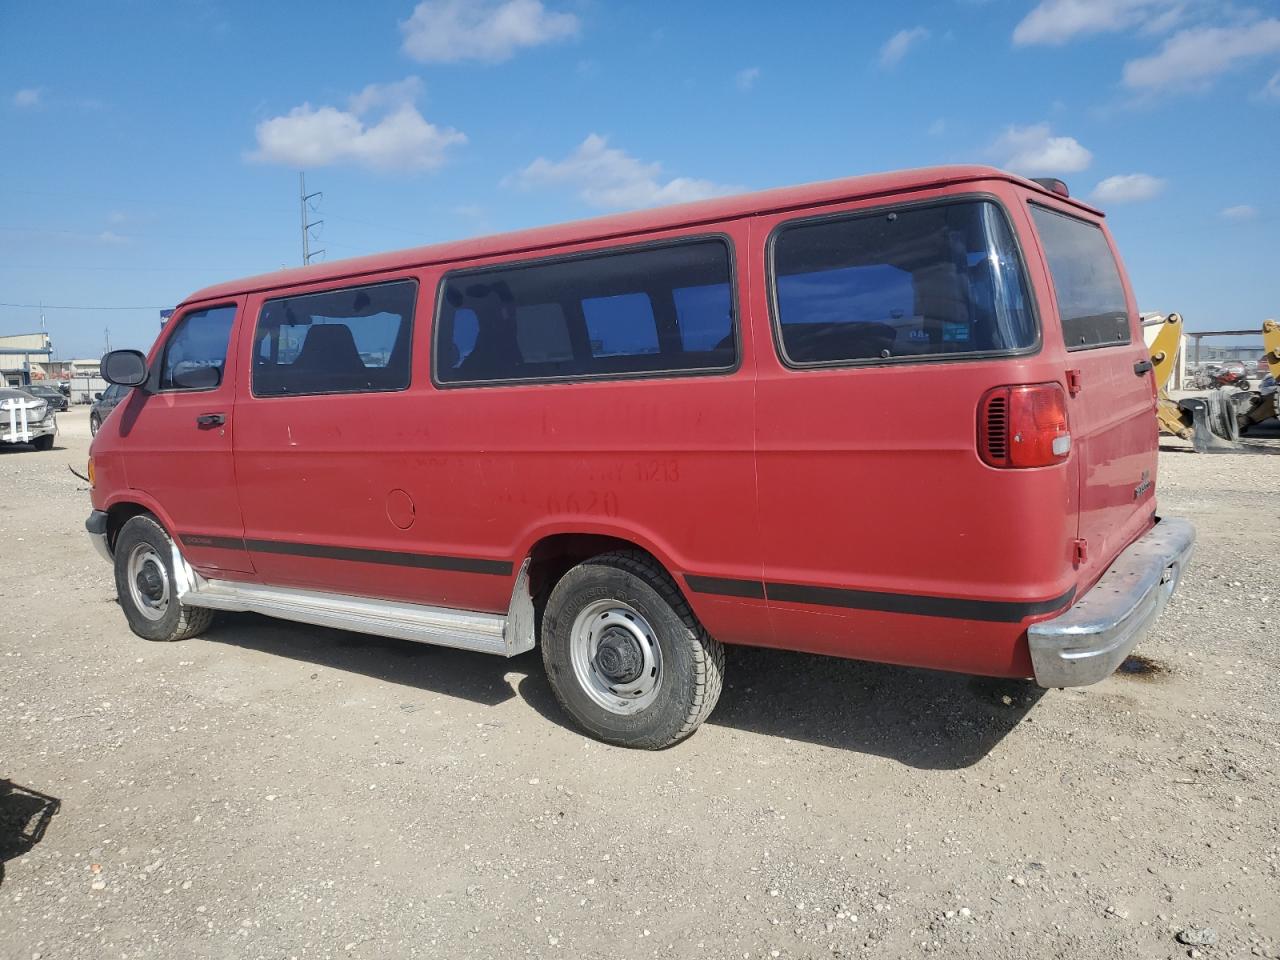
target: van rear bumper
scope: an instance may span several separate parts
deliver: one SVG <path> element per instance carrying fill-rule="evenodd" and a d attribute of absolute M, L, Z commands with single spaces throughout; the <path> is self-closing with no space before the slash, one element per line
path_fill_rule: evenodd
<path fill-rule="evenodd" d="M 1032 625 L 1027 632 L 1035 681 L 1045 688 L 1090 685 L 1110 676 L 1147 632 L 1163 610 L 1194 550 L 1195 528 L 1189 521 L 1177 518 L 1163 518 L 1118 556 L 1096 584 L 1062 615 Z"/>

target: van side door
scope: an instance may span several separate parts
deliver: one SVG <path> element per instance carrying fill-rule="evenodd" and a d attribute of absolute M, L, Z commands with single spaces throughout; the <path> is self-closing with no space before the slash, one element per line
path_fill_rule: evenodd
<path fill-rule="evenodd" d="M 245 298 L 237 298 L 189 308 L 172 321 L 152 353 L 150 378 L 146 389 L 133 389 L 100 429 L 117 431 L 128 454 L 125 468 L 129 486 L 144 493 L 146 501 L 181 544 L 184 556 L 200 571 L 213 574 L 225 571 L 252 573 L 253 567 L 244 548 L 242 520 L 236 488 L 233 454 L 235 385 L 238 373 L 235 347 Z"/>
<path fill-rule="evenodd" d="M 245 513 L 247 545 L 261 580 L 268 584 L 375 598 L 464 607 L 477 603 L 467 588 L 476 581 L 501 580 L 510 572 L 510 562 L 486 563 L 485 558 L 443 555 L 432 546 L 427 512 L 446 508 L 411 495 L 414 476 L 428 468 L 425 450 L 433 425 L 424 408 L 424 391 L 411 385 L 411 379 L 427 380 L 421 328 L 429 326 L 430 294 L 423 295 L 413 271 L 328 282 L 250 296 L 251 333 L 245 336 L 243 360 L 248 371 L 241 384 L 239 402 L 244 414 L 236 442 L 238 484 Z"/>
<path fill-rule="evenodd" d="M 748 267 L 738 259 L 747 242 L 748 222 L 732 221 L 705 228 L 685 228 L 514 256 L 498 256 L 435 268 L 438 288 L 434 335 L 434 390 L 425 424 L 431 455 L 414 479 L 417 501 L 431 505 L 432 537 L 515 562 L 583 535 L 637 543 L 664 563 L 709 633 L 742 643 L 772 643 L 761 584 L 754 468 L 754 344 L 745 308 Z M 617 549 L 604 540 L 589 550 Z"/>

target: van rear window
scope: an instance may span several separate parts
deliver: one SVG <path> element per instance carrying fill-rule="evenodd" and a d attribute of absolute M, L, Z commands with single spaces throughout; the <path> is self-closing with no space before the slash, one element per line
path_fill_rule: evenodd
<path fill-rule="evenodd" d="M 992 202 L 977 200 L 920 206 L 784 225 L 775 236 L 772 251 L 775 301 L 784 359 L 792 365 L 941 358 L 970 354 L 1015 353 L 1031 349 L 1038 343 L 1038 330 L 1018 252 L 1003 210 Z"/>
<path fill-rule="evenodd" d="M 1125 296 L 1117 265 L 1101 227 L 1033 204 L 1031 211 L 1049 267 L 1057 302 L 1067 349 L 1077 349 L 1129 343 L 1131 336 Z"/>
<path fill-rule="evenodd" d="M 436 328 L 435 374 L 438 382 L 456 384 L 634 375 L 731 369 L 736 364 L 737 352 L 732 304 L 730 255 L 724 240 L 710 239 L 449 274 L 445 277 Z"/>

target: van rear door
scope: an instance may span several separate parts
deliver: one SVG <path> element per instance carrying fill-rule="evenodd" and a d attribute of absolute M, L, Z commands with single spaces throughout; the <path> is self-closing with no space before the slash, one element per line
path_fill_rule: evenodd
<path fill-rule="evenodd" d="M 1150 526 L 1155 508 L 1154 490 L 1157 466 L 1157 436 L 1154 388 L 1147 349 L 1140 334 L 1136 306 L 1109 233 L 1099 221 L 1036 201 L 1031 204 L 1031 215 L 1037 231 L 1067 351 L 1070 426 L 1080 479 L 1078 531 L 1080 559 L 1078 570 L 1081 588 L 1092 583 L 1125 547 Z"/>

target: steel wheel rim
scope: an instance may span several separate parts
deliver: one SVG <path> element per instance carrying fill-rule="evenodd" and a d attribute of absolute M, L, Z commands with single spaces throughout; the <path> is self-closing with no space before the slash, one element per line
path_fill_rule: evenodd
<path fill-rule="evenodd" d="M 153 621 L 161 621 L 167 612 L 171 594 L 170 584 L 166 566 L 157 551 L 150 544 L 140 543 L 135 546 L 129 555 L 126 572 L 131 601 L 137 610 L 147 619 Z"/>
<path fill-rule="evenodd" d="M 635 608 L 622 601 L 607 599 L 587 604 L 575 618 L 570 634 L 570 657 L 575 677 L 580 687 L 597 706 L 617 715 L 632 715 L 651 705 L 661 688 L 663 672 L 660 647 L 653 627 Z"/>

